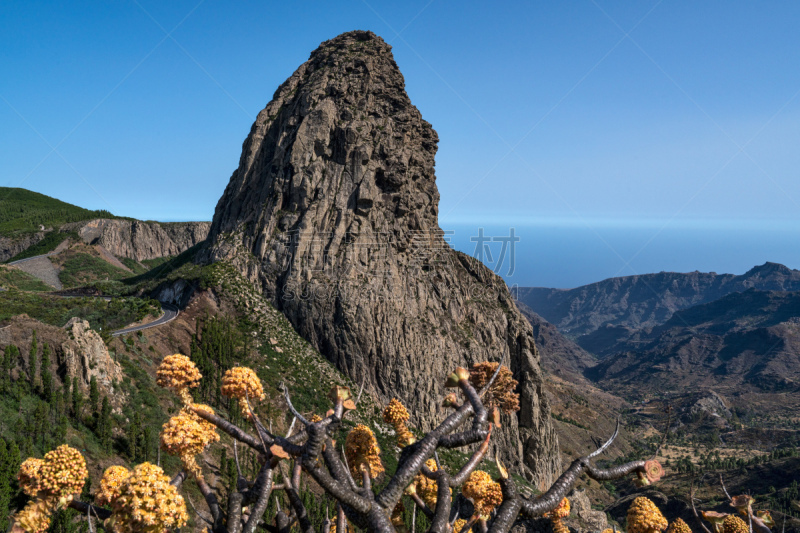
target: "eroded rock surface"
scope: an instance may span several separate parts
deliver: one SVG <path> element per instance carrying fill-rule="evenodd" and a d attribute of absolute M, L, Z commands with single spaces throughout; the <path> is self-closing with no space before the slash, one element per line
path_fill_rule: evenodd
<path fill-rule="evenodd" d="M 272 100 L 258 116 L 243 146 L 240 162 L 216 208 L 204 260 L 230 259 L 320 352 L 357 383 L 364 379 L 370 392 L 382 402 L 396 395 L 410 407 L 416 424 L 428 429 L 445 414 L 440 405 L 446 375 L 458 366 L 485 360 L 502 360 L 511 367 L 520 383 L 522 411 L 506 421 L 496 440 L 512 469 L 538 482 L 551 482 L 561 468 L 556 438 L 543 388 L 541 368 L 530 325 L 517 309 L 503 281 L 481 263 L 449 248 L 438 225 L 438 192 L 433 171 L 438 135 L 411 103 L 389 45 L 371 32 L 355 31 L 323 43 L 276 92 Z"/>
<path fill-rule="evenodd" d="M 136 220 L 96 219 L 89 221 L 66 225 L 62 230 L 76 230 L 85 243 L 100 245 L 115 256 L 129 258 L 139 261 L 177 255 L 206 239 L 211 224 L 207 222 L 183 222 L 169 223 L 145 222 Z"/>
<path fill-rule="evenodd" d="M 76 317 L 68 321 L 64 328 L 69 333 L 69 339 L 60 346 L 68 375 L 75 379 L 81 388 L 88 390 L 92 376 L 96 379 L 98 386 L 109 394 L 114 394 L 114 382 L 121 382 L 123 375 L 120 365 L 112 359 L 104 342 L 99 334 L 90 328 L 89 323 L 85 320 Z"/>

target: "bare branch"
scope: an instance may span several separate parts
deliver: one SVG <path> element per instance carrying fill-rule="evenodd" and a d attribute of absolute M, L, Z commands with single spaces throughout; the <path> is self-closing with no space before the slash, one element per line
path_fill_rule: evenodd
<path fill-rule="evenodd" d="M 498 376 L 503 365 L 503 361 L 506 360 L 504 356 L 498 363 L 498 365 L 494 373 L 486 384 L 479 392 L 479 396 L 482 398 L 489 389 Z"/>
<path fill-rule="evenodd" d="M 295 417 L 302 423 L 306 426 L 310 425 L 310 422 L 303 417 L 294 407 L 291 401 L 289 393 L 288 388 L 282 381 L 281 386 L 284 392 L 284 396 L 288 406 Z"/>
<path fill-rule="evenodd" d="M 618 436 L 620 427 L 620 422 L 617 418 L 615 430 L 613 434 L 604 444 L 591 454 L 586 457 L 589 459 L 591 459 L 599 455 L 605 451 L 613 442 L 616 438 Z"/>

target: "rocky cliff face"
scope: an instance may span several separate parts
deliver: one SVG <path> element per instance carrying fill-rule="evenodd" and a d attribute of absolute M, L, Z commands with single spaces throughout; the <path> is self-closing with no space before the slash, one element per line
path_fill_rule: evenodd
<path fill-rule="evenodd" d="M 61 348 L 64 362 L 68 375 L 75 379 L 81 388 L 88 391 L 92 377 L 94 377 L 99 387 L 110 395 L 114 394 L 114 385 L 122 380 L 123 373 L 120 365 L 112 359 L 104 342 L 99 334 L 90 328 L 89 323 L 85 320 L 75 317 L 70 320 L 63 328 L 69 333 L 69 340 L 61 344 Z"/>
<path fill-rule="evenodd" d="M 0 263 L 13 257 L 39 242 L 44 238 L 45 234 L 44 232 L 36 232 L 38 233 L 28 234 L 16 238 L 6 237 L 0 237 Z"/>
<path fill-rule="evenodd" d="M 366 387 L 382 402 L 398 395 L 413 410 L 415 423 L 425 428 L 442 418 L 443 378 L 457 366 L 485 360 L 504 360 L 520 381 L 522 411 L 508 419 L 496 441 L 515 470 L 536 481 L 550 482 L 559 471 L 560 461 L 548 404 L 543 392 L 542 372 L 530 325 L 517 309 L 503 281 L 477 261 L 452 250 L 444 240 L 437 221 L 439 196 L 433 170 L 438 136 L 411 103 L 389 45 L 370 32 L 350 32 L 322 44 L 275 93 L 273 99 L 258 116 L 244 144 L 240 162 L 216 208 L 205 260 L 230 259 L 289 319 L 297 330 L 355 382 L 366 381 Z"/>
<path fill-rule="evenodd" d="M 96 219 L 86 222 L 69 224 L 61 230 L 75 230 L 86 243 L 100 245 L 117 257 L 125 257 L 138 261 L 176 255 L 206 239 L 211 223 L 205 222 L 161 223 L 130 220 Z"/>
<path fill-rule="evenodd" d="M 99 388 L 103 394 L 108 396 L 113 405 L 121 401 L 120 392 L 115 386 L 115 382 L 121 382 L 123 375 L 121 367 L 110 355 L 100 335 L 91 329 L 88 322 L 77 317 L 73 318 L 62 328 L 46 324 L 22 314 L 9 319 L 0 330 L 0 351 L 11 343 L 19 348 L 22 356 L 12 371 L 16 378 L 27 377 L 27 372 L 30 367 L 30 349 L 33 331 L 37 333 L 39 348 L 39 358 L 44 345 L 48 344 L 53 350 L 50 371 L 53 376 L 69 376 L 86 394 L 89 390 L 91 378 L 95 377 Z"/>

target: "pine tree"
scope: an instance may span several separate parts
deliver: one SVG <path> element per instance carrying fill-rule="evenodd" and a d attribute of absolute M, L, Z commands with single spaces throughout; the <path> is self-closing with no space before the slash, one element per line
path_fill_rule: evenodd
<path fill-rule="evenodd" d="M 51 350 L 49 344 L 44 344 L 42 353 L 41 368 L 42 397 L 48 402 L 52 400 L 52 375 L 50 372 L 50 358 Z"/>
<path fill-rule="evenodd" d="M 96 420 L 99 414 L 99 392 L 96 377 L 92 376 L 90 380 L 89 404 L 92 415 Z"/>
<path fill-rule="evenodd" d="M 82 414 L 84 399 L 77 382 L 77 379 L 73 380 L 72 393 L 72 407 L 75 419 L 79 422 L 82 422 Z"/>
<path fill-rule="evenodd" d="M 32 333 L 32 337 L 29 355 L 29 366 L 28 370 L 30 386 L 32 390 L 36 390 L 36 378 L 38 370 L 38 342 L 36 330 L 34 329 Z"/>
<path fill-rule="evenodd" d="M 98 436 L 100 439 L 102 447 L 108 452 L 111 452 L 112 442 L 113 422 L 111 418 L 111 407 L 107 397 L 103 397 L 102 403 L 98 426 L 99 426 Z"/>

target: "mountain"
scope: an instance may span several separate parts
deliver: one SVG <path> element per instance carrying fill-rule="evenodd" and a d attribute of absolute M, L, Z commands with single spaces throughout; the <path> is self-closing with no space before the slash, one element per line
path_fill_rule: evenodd
<path fill-rule="evenodd" d="M 389 45 L 371 32 L 354 31 L 325 42 L 276 91 L 271 102 L 260 112 L 245 141 L 238 166 L 216 207 L 207 247 L 199 258 L 208 261 L 230 260 L 288 319 L 298 332 L 349 378 L 364 385 L 382 404 L 396 395 L 408 405 L 415 423 L 424 428 L 443 416 L 439 405 L 444 394 L 444 377 L 458 367 L 485 360 L 504 361 L 519 379 L 522 409 L 517 416 L 506 417 L 496 442 L 514 471 L 536 481 L 551 481 L 559 474 L 560 462 L 538 355 L 530 326 L 516 307 L 503 281 L 481 263 L 448 247 L 437 221 L 439 194 L 435 183 L 434 160 L 439 137 L 411 103 Z"/>
<path fill-rule="evenodd" d="M 613 278 L 573 289 L 519 288 L 515 293 L 516 297 L 588 351 L 596 355 L 605 355 L 611 345 L 634 330 L 663 324 L 678 310 L 713 301 L 729 294 L 753 288 L 771 291 L 800 291 L 800 271 L 790 269 L 782 265 L 768 262 L 741 275 L 693 272 L 689 273 L 674 273 L 668 272 Z"/>
<path fill-rule="evenodd" d="M 68 238 L 104 248 L 106 252 L 118 258 L 127 258 L 136 261 L 150 260 L 177 255 L 206 239 L 210 226 L 209 222 L 186 222 L 164 223 L 116 217 L 107 211 L 92 211 L 25 189 L 0 187 L 0 262 L 14 261 L 52 252 Z"/>
<path fill-rule="evenodd" d="M 543 368 L 550 374 L 569 374 L 575 379 L 582 375 L 585 370 L 597 364 L 597 358 L 560 333 L 557 328 L 545 320 L 526 305 L 518 300 L 517 307 L 531 324 L 536 345 L 541 357 Z"/>
<path fill-rule="evenodd" d="M 730 294 L 714 301 L 677 312 L 663 325 L 638 331 L 615 346 L 615 354 L 606 358 L 587 372 L 588 376 L 615 390 L 626 389 L 676 392 L 711 388 L 732 393 L 759 392 L 800 393 L 800 292 L 761 291 L 750 289 L 744 292 Z"/>

